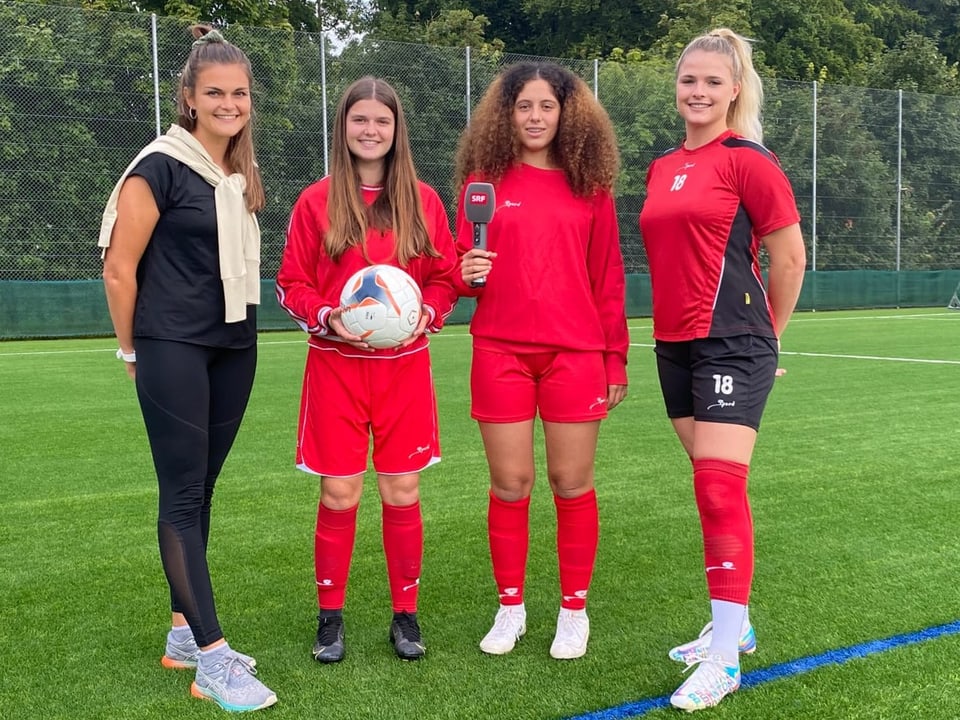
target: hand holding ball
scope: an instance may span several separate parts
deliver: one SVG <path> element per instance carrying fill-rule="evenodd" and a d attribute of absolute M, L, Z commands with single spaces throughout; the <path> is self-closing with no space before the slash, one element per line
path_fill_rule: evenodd
<path fill-rule="evenodd" d="M 422 293 L 413 278 L 400 268 L 383 264 L 365 267 L 350 277 L 342 290 L 340 302 L 343 309 L 340 319 L 347 330 L 362 338 L 369 346 L 376 348 L 388 348 L 397 347 L 412 336 L 420 321 L 422 309 Z"/>

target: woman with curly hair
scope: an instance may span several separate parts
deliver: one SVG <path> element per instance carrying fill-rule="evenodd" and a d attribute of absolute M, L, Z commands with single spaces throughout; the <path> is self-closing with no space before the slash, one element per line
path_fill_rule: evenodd
<path fill-rule="evenodd" d="M 524 587 L 529 540 L 529 502 L 535 479 L 534 424 L 538 413 L 543 424 L 548 479 L 557 511 L 557 546 L 561 600 L 556 634 L 549 652 L 557 660 L 584 656 L 590 631 L 585 604 L 594 568 L 599 535 L 598 503 L 594 487 L 594 464 L 601 419 L 627 395 L 626 356 L 629 342 L 625 313 L 625 277 L 612 189 L 619 165 L 613 126 L 587 85 L 570 71 L 551 63 L 524 62 L 507 67 L 487 89 L 458 148 L 456 181 L 460 192 L 457 226 L 458 249 L 461 254 L 460 292 L 478 300 L 472 322 L 471 414 L 478 422 L 490 471 L 488 530 L 493 572 L 501 603 L 492 627 L 479 645 L 488 654 L 508 654 L 526 630 Z M 497 210 L 488 226 L 488 249 L 472 248 L 472 225 L 465 217 L 464 189 L 474 180 L 494 184 Z"/>

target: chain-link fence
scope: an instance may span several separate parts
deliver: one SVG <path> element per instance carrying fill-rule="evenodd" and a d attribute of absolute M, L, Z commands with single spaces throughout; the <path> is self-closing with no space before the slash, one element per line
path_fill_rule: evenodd
<path fill-rule="evenodd" d="M 192 40 L 183 21 L 142 14 L 113 13 L 5 2 L 0 8 L 0 281 L 87 280 L 98 278 L 102 267 L 95 244 L 102 208 L 120 172 L 139 149 L 173 121 L 176 82 Z M 766 82 L 765 144 L 779 156 L 795 187 L 812 270 L 902 271 L 960 269 L 960 218 L 953 202 L 960 185 L 960 102 L 959 98 L 781 81 Z M 460 49 L 366 40 L 337 45 L 321 34 L 232 26 L 224 34 L 249 54 L 255 71 L 255 139 L 269 202 L 262 214 L 264 277 L 272 277 L 279 262 L 289 210 L 302 188 L 325 174 L 334 107 L 343 89 L 362 74 L 388 78 L 403 98 L 419 175 L 436 188 L 452 210 L 455 205 L 451 183 L 455 145 L 473 106 L 500 67 L 521 58 Z M 590 83 L 616 125 L 623 163 L 616 194 L 627 273 L 644 273 L 647 267 L 637 224 L 648 162 L 683 137 L 675 106 L 672 69 L 664 64 L 560 60 Z"/>

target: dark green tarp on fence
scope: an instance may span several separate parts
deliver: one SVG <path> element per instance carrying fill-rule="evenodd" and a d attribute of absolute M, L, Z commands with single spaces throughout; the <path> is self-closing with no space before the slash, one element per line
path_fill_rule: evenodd
<path fill-rule="evenodd" d="M 83 281 L 0 281 L 0 339 L 46 338 L 111 335 L 112 331 L 101 280 Z M 946 306 L 960 282 L 960 269 L 928 271 L 829 271 L 807 272 L 797 310 L 829 310 L 863 308 L 924 307 Z M 273 280 L 264 280 L 258 326 L 263 330 L 295 329 L 295 325 L 276 303 Z M 631 318 L 651 315 L 651 301 L 648 275 L 628 275 L 627 313 Z M 467 323 L 472 315 L 473 300 L 463 299 L 448 320 L 448 324 Z"/>

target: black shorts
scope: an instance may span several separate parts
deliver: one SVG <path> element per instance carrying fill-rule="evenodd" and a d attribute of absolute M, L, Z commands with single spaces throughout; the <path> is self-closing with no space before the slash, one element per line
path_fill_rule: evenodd
<path fill-rule="evenodd" d="M 729 423 L 758 429 L 763 411 L 774 382 L 778 361 L 777 341 L 773 338 L 748 335 L 709 338 L 680 342 L 656 341 L 655 348 L 660 383 L 668 417 L 673 418 L 693 417 L 697 421 Z"/>

